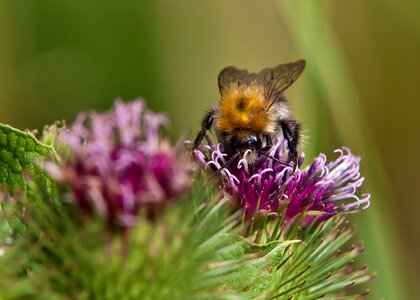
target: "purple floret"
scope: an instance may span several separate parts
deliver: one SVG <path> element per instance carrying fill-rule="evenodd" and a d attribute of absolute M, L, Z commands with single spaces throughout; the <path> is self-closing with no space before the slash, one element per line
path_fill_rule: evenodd
<path fill-rule="evenodd" d="M 370 194 L 365 194 L 359 197 L 357 193 L 364 179 L 360 175 L 359 168 L 360 158 L 354 155 L 346 148 L 336 150 L 340 155 L 337 159 L 329 163 L 326 162 L 326 156 L 322 154 L 315 158 L 311 165 L 306 168 L 301 168 L 304 158 L 302 153 L 295 169 L 288 155 L 287 142 L 280 136 L 268 154 L 285 163 L 284 165 L 264 156 L 258 156 L 256 162 L 249 158 L 255 155 L 251 150 L 247 150 L 241 157 L 220 171 L 219 177 L 222 189 L 229 197 L 234 199 L 239 205 L 245 209 L 247 215 L 262 214 L 279 215 L 280 208 L 285 206 L 285 220 L 290 221 L 304 212 L 303 222 L 309 224 L 316 216 L 319 221 L 327 219 L 340 212 L 348 212 L 367 208 L 370 204 Z M 224 152 L 223 144 L 213 144 L 208 137 L 207 144 L 194 151 L 196 158 L 205 169 L 211 173 L 219 171 L 232 154 Z"/>
<path fill-rule="evenodd" d="M 79 114 L 75 122 L 64 135 L 64 143 L 68 144 L 72 154 L 61 165 L 51 168 L 53 176 L 69 185 L 74 199 L 83 210 L 89 212 L 95 211 L 107 219 L 112 224 L 124 227 L 132 226 L 136 221 L 138 213 L 142 207 L 159 207 L 183 194 L 189 190 L 191 183 L 191 166 L 169 142 L 160 135 L 159 131 L 162 126 L 169 124 L 166 116 L 148 111 L 143 100 L 137 100 L 129 103 L 116 102 L 113 109 L 103 113 L 91 112 Z"/>

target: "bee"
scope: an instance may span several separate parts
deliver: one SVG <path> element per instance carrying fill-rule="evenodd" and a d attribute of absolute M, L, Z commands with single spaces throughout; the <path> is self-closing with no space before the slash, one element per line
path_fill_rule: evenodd
<path fill-rule="evenodd" d="M 287 142 L 289 157 L 296 168 L 298 155 L 298 147 L 300 139 L 301 124 L 291 117 L 289 106 L 283 92 L 296 81 L 305 68 L 305 60 L 299 60 L 291 63 L 281 64 L 273 68 L 266 68 L 257 73 L 251 73 L 246 70 L 241 70 L 231 66 L 225 68 L 219 73 L 218 80 L 220 95 L 220 100 L 217 106 L 209 110 L 205 115 L 201 124 L 201 128 L 194 142 L 194 150 L 200 145 L 208 130 L 214 129 L 219 140 L 233 155 L 220 170 L 230 164 L 241 154 L 250 149 L 254 153 L 266 156 L 280 163 L 286 164 L 267 154 L 273 145 L 273 141 L 281 132 Z"/>

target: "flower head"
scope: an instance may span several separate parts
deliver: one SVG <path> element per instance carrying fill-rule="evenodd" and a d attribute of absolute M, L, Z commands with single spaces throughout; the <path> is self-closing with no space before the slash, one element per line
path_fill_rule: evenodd
<path fill-rule="evenodd" d="M 281 207 L 285 206 L 285 220 L 288 221 L 305 212 L 304 222 L 309 223 L 316 217 L 320 220 L 324 220 L 340 212 L 353 211 L 360 208 L 365 209 L 370 205 L 370 194 L 365 194 L 360 197 L 356 194 L 364 179 L 360 176 L 359 167 L 360 158 L 354 155 L 346 148 L 335 150 L 341 155 L 335 160 L 328 163 L 324 154 L 320 154 L 307 168 L 301 168 L 304 158 L 303 153 L 299 158 L 296 169 L 292 166 L 284 138 L 280 136 L 268 154 L 284 163 L 284 165 L 264 156 L 258 157 L 257 161 L 250 164 L 249 157 L 255 155 L 251 150 L 247 150 L 243 155 L 221 170 L 223 166 L 233 154 L 224 152 L 223 144 L 214 144 L 207 138 L 208 144 L 202 146 L 194 152 L 197 159 L 204 168 L 213 172 L 220 172 L 222 190 L 243 207 L 248 215 L 259 213 L 271 214 L 276 215 Z"/>
<path fill-rule="evenodd" d="M 75 200 L 81 208 L 89 212 L 93 210 L 108 219 L 110 223 L 125 227 L 130 226 L 135 222 L 137 214 L 142 207 L 158 206 L 186 192 L 191 184 L 189 163 L 185 163 L 168 141 L 162 138 L 159 133 L 160 127 L 168 123 L 166 116 L 149 111 L 141 99 L 130 103 L 116 102 L 112 110 L 102 113 L 92 112 L 80 113 L 74 123 L 62 138 L 71 150 L 71 154 L 62 165 L 49 168 L 53 176 L 69 185 Z"/>

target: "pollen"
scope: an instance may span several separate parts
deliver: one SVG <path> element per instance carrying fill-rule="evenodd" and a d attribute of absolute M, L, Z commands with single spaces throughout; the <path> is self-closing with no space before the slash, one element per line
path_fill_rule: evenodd
<path fill-rule="evenodd" d="M 241 130 L 246 129 L 255 132 L 263 132 L 269 123 L 269 117 L 266 108 L 267 103 L 265 99 L 265 88 L 262 86 L 252 82 L 250 85 L 241 85 L 234 83 L 225 89 L 222 95 L 220 103 L 219 117 L 216 124 L 217 128 L 223 131 L 231 132 L 237 130 Z"/>

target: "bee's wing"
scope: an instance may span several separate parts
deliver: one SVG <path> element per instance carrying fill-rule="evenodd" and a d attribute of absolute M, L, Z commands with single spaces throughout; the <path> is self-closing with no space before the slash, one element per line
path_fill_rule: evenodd
<path fill-rule="evenodd" d="M 306 64 L 304 60 L 300 60 L 291 63 L 281 64 L 273 68 L 268 68 L 264 69 L 257 74 L 256 77 L 257 82 L 260 82 L 268 87 L 268 91 L 267 100 L 272 104 L 277 99 L 279 95 L 283 92 L 292 84 L 293 84 L 304 70 Z"/>
<path fill-rule="evenodd" d="M 248 84 L 254 80 L 256 79 L 257 75 L 256 73 L 250 73 L 246 70 L 241 70 L 236 68 L 232 66 L 231 66 L 224 68 L 219 74 L 218 78 L 218 82 L 220 94 L 224 93 L 223 92 L 223 89 L 230 85 L 231 83 L 236 82 L 240 85 L 244 84 Z"/>

